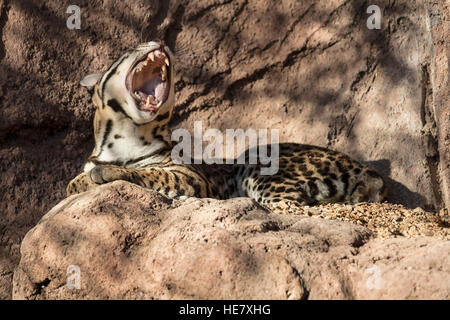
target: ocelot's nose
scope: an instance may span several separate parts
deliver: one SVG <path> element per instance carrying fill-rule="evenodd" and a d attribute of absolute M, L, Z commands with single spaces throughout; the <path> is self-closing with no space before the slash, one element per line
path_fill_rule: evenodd
<path fill-rule="evenodd" d="M 164 40 L 163 40 L 157 39 L 159 40 L 154 41 L 160 45 L 160 48 L 164 48 L 166 44 L 165 44 Z"/>

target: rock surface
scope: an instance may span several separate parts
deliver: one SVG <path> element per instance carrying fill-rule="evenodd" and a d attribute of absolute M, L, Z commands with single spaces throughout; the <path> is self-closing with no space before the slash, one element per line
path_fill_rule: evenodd
<path fill-rule="evenodd" d="M 159 194 L 125 182 L 118 181 L 64 200 L 53 209 L 25 236 L 21 246 L 22 259 L 14 275 L 13 299 L 260 299 L 450 299 L 450 242 L 431 238 L 376 240 L 369 229 L 349 223 L 301 216 L 283 216 L 267 211 L 248 198 L 239 198 L 223 201 L 193 198 L 186 201 L 172 201 Z M 80 289 L 68 289 L 67 284 L 67 268 L 71 265 L 79 266 Z"/>
<path fill-rule="evenodd" d="M 412 208 L 419 206 L 431 209 L 450 204 L 450 131 L 448 89 L 448 37 L 449 9 L 446 1 L 381 0 L 377 2 L 382 10 L 381 30 L 368 30 L 366 25 L 368 1 L 333 0 L 320 2 L 284 0 L 275 6 L 269 0 L 147 1 L 81 1 L 81 30 L 70 30 L 66 27 L 67 9 L 72 1 L 29 0 L 25 1 L 0 0 L 0 299 L 11 298 L 13 271 L 20 259 L 19 247 L 24 236 L 46 212 L 64 198 L 65 185 L 79 172 L 93 147 L 92 126 L 93 109 L 88 92 L 79 86 L 80 79 L 86 74 L 104 70 L 126 50 L 143 41 L 160 38 L 176 51 L 179 59 L 176 72 L 177 102 L 173 126 L 192 130 L 194 121 L 203 119 L 203 128 L 265 128 L 280 129 L 280 140 L 327 146 L 349 154 L 379 171 L 387 180 L 391 190 L 390 201 Z"/>

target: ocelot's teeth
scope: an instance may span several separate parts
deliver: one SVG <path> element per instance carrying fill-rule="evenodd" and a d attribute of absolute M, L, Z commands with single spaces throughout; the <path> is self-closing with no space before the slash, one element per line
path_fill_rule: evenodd
<path fill-rule="evenodd" d="M 155 60 L 155 56 L 154 52 L 151 52 L 148 57 L 149 57 L 152 62 L 156 61 Z"/>
<path fill-rule="evenodd" d="M 157 108 L 159 108 L 162 104 L 164 102 L 160 101 L 159 101 L 157 105 Z"/>
<path fill-rule="evenodd" d="M 161 68 L 161 77 L 162 81 L 165 81 L 166 79 L 167 68 L 166 65 L 163 65 Z"/>
<path fill-rule="evenodd" d="M 166 56 L 165 61 L 165 63 L 168 67 L 169 65 L 169 60 Z"/>
<path fill-rule="evenodd" d="M 149 107 L 151 105 L 150 100 L 150 96 L 147 96 L 146 103 L 146 105 L 144 106 Z"/>

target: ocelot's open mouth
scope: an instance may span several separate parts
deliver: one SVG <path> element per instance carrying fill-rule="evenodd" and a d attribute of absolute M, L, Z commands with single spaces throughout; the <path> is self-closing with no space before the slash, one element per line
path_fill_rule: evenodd
<path fill-rule="evenodd" d="M 150 112 L 156 112 L 161 105 L 165 102 L 168 97 L 170 88 L 170 61 L 168 55 L 166 55 L 162 49 L 157 49 L 148 53 L 141 59 L 136 62 L 130 70 L 127 76 L 127 87 L 131 95 L 135 100 L 140 110 Z"/>

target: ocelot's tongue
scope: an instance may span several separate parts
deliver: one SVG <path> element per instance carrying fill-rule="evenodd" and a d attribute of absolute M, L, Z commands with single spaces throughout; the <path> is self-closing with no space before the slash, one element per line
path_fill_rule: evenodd
<path fill-rule="evenodd" d="M 140 91 L 148 96 L 152 96 L 158 100 L 159 101 L 157 102 L 162 101 L 164 95 L 166 83 L 162 81 L 159 77 L 154 77 L 145 83 L 143 87 L 138 90 Z"/>
<path fill-rule="evenodd" d="M 158 75 L 146 81 L 141 83 L 141 85 L 136 91 L 140 97 L 142 102 L 140 106 L 144 109 L 148 109 L 150 110 L 157 106 L 159 102 L 160 102 L 164 99 L 164 95 L 167 83 L 162 81 Z"/>

